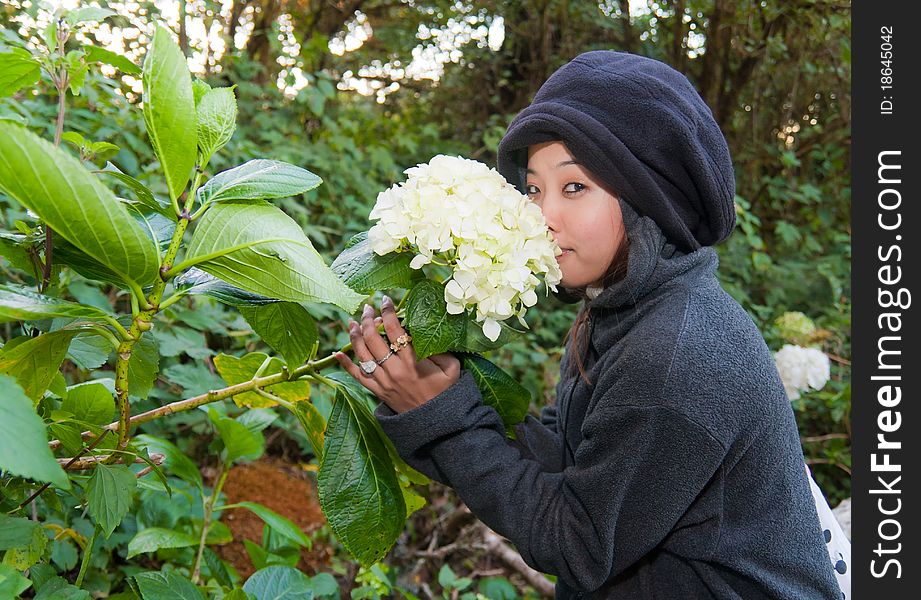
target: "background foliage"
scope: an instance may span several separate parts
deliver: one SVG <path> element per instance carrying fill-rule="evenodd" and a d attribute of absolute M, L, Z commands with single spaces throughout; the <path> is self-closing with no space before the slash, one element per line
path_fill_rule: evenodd
<path fill-rule="evenodd" d="M 832 505 L 850 495 L 850 176 L 850 4 L 823 0 L 772 1 L 570 2 L 566 0 L 342 0 L 198 0 L 186 2 L 98 2 L 119 13 L 86 37 L 140 63 L 151 32 L 147 22 L 160 18 L 173 28 L 199 76 L 214 86 L 236 85 L 239 130 L 208 168 L 211 174 L 253 158 L 268 156 L 307 168 L 323 177 L 325 185 L 279 205 L 298 221 L 328 263 L 354 234 L 367 229 L 367 216 L 377 193 L 401 178 L 401 171 L 438 153 L 460 154 L 494 164 L 496 146 L 506 126 L 553 70 L 583 50 L 606 48 L 629 50 L 664 61 L 685 72 L 709 104 L 728 139 L 736 167 L 738 227 L 719 249 L 722 285 L 748 310 L 774 351 L 785 342 L 773 321 L 787 311 L 802 311 L 820 327 L 811 340 L 832 357 L 832 379 L 822 391 L 807 393 L 794 404 L 808 462 Z M 138 412 L 223 385 L 211 357 L 265 350 L 238 312 L 201 296 L 178 302 L 159 316 L 152 333 L 159 344 L 159 376 L 149 398 L 133 409 Z M 79 96 L 68 99 L 66 130 L 120 146 L 110 161 L 166 197 L 167 191 L 154 162 L 139 109 L 139 80 L 107 69 L 101 74 L 90 72 Z M 533 334 L 490 357 L 532 392 L 535 410 L 553 400 L 563 337 L 576 309 L 551 300 L 541 302 L 527 315 Z M 149 502 L 151 492 L 141 490 L 123 529 L 101 543 L 87 574 L 87 585 L 100 590 L 122 589 L 122 578 L 141 570 L 138 559 L 111 554 L 134 535 L 134 528 L 190 525 L 201 506 Z M 211 415 L 196 410 L 143 426 L 146 433 L 177 442 L 206 474 L 214 468 Z M 0 101 L 0 115 L 20 120 L 50 140 L 58 108 L 50 81 L 40 81 L 37 88 Z M 409 561 L 399 548 L 377 572 L 360 571 L 344 557 L 331 558 L 332 568 L 364 598 L 387 593 Z M 266 414 L 267 453 L 296 462 L 308 462 L 311 446 L 289 414 Z M 127 299 L 65 268 L 54 282 L 65 296 L 109 310 Z M 436 526 L 430 524 L 458 501 L 436 489 L 404 541 L 425 548 Z M 94 533 L 78 512 L 66 526 L 80 535 L 53 541 L 52 561 L 60 575 L 75 570 L 78 542 Z M 62 370 L 68 384 L 81 383 L 106 360 L 90 342 L 72 348 Z M 0 7 L 0 27 L 25 33 L 33 19 L 48 21 L 32 2 L 11 0 Z M 348 339 L 342 314 L 324 305 L 313 312 L 318 321 L 332 324 L 320 330 L 320 347 L 343 346 Z M 0 196 L 0 228 L 13 232 L 26 213 Z M 10 260 L 0 260 L 3 280 L 34 285 L 32 275 Z M 190 547 L 156 553 L 156 564 L 188 564 Z M 458 580 L 432 572 L 427 586 L 450 593 Z M 15 324 L 4 324 L 0 334 L 5 342 L 19 333 Z M 266 546 L 285 556 L 285 540 L 266 540 Z"/>

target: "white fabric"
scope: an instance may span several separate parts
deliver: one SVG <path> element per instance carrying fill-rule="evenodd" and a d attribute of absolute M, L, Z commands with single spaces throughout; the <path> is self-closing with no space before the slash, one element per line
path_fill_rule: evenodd
<path fill-rule="evenodd" d="M 810 469 L 805 465 L 806 472 L 830 558 L 831 566 L 834 570 L 839 586 L 842 592 L 842 600 L 852 600 L 851 591 L 851 544 L 828 504 L 821 490 L 813 479 Z"/>

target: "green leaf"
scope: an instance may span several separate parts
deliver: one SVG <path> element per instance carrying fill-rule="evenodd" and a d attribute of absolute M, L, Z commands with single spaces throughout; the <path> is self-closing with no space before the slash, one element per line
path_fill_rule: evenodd
<path fill-rule="evenodd" d="M 14 95 L 19 89 L 36 84 L 40 77 L 40 64 L 34 59 L 29 51 L 19 48 L 9 48 L 4 52 L 0 54 L 0 98 Z"/>
<path fill-rule="evenodd" d="M 100 367 L 107 361 L 109 356 L 115 349 L 109 339 L 94 331 L 88 331 L 80 333 L 72 339 L 66 356 L 78 367 L 87 370 L 92 370 Z"/>
<path fill-rule="evenodd" d="M 273 530 L 290 541 L 298 545 L 309 549 L 312 545 L 310 538 L 295 524 L 285 517 L 258 503 L 246 501 L 224 506 L 223 505 L 222 510 L 234 508 L 246 508 L 255 514 L 269 526 Z"/>
<path fill-rule="evenodd" d="M 244 425 L 230 418 L 220 416 L 214 409 L 210 409 L 209 414 L 225 446 L 225 454 L 223 458 L 225 464 L 230 464 L 240 460 L 254 460 L 260 457 L 264 450 L 265 442 L 261 433 L 252 431 Z"/>
<path fill-rule="evenodd" d="M 149 527 L 138 532 L 128 545 L 128 553 L 126 558 L 130 559 L 140 554 L 152 552 L 162 549 L 189 547 L 198 545 L 200 539 L 187 533 L 158 527 Z"/>
<path fill-rule="evenodd" d="M 49 332 L 30 339 L 11 348 L 7 346 L 0 350 L 0 372 L 13 376 L 29 398 L 36 402 L 40 399 L 49 386 L 66 354 L 71 340 L 80 331 L 71 329 Z"/>
<path fill-rule="evenodd" d="M 193 267 L 173 280 L 174 288 L 187 294 L 210 296 L 225 304 L 233 306 L 258 306 L 279 301 L 278 300 L 257 294 L 252 293 L 231 285 L 212 275 L 196 267 Z"/>
<path fill-rule="evenodd" d="M 91 600 L 92 597 L 88 591 L 82 590 L 70 584 L 63 577 L 55 576 L 42 585 L 39 593 L 35 596 L 35 600 Z"/>
<path fill-rule="evenodd" d="M 6 259 L 10 265 L 27 273 L 33 274 L 33 264 L 29 254 L 28 248 L 32 245 L 25 236 L 0 231 L 0 258 Z"/>
<path fill-rule="evenodd" d="M 340 387 L 337 391 L 325 434 L 324 455 L 317 480 L 320 503 L 331 527 L 339 540 L 362 565 L 367 567 L 379 561 L 396 541 L 405 523 L 406 509 L 399 483 L 377 422 L 364 404 L 353 399 Z"/>
<path fill-rule="evenodd" d="M 57 237 L 54 241 L 54 262 L 69 267 L 85 278 L 113 284 L 123 289 L 128 287 L 125 278 L 65 240 Z"/>
<path fill-rule="evenodd" d="M 86 486 L 89 513 L 99 525 L 107 539 L 131 507 L 132 494 L 136 487 L 136 476 L 124 465 L 111 465 L 97 464 Z"/>
<path fill-rule="evenodd" d="M 0 551 L 14 548 L 27 547 L 31 542 L 36 528 L 42 528 L 39 523 L 25 518 L 13 517 L 0 513 Z"/>
<path fill-rule="evenodd" d="M 254 573 L 246 582 L 243 587 L 243 591 L 254 596 L 256 600 L 311 600 L 314 596 L 310 578 L 296 569 L 285 566 L 269 566 Z"/>
<path fill-rule="evenodd" d="M 173 572 L 148 572 L 135 575 L 131 578 L 142 600 L 204 600 L 202 594 L 191 581 Z"/>
<path fill-rule="evenodd" d="M 198 191 L 198 201 L 203 204 L 233 200 L 268 200 L 296 196 L 317 187 L 322 183 L 322 179 L 309 171 L 281 161 L 256 159 L 234 168 L 220 173 L 205 183 Z M 217 91 L 212 89 L 209 95 Z"/>
<path fill-rule="evenodd" d="M 49 541 L 44 529 L 41 527 L 33 530 L 31 539 L 26 546 L 10 549 L 4 554 L 2 564 L 12 567 L 20 571 L 28 569 L 40 561 L 43 557 Z"/>
<path fill-rule="evenodd" d="M 69 131 L 65 132 L 61 135 L 61 140 L 70 144 L 78 151 L 82 151 L 86 145 L 86 140 L 80 133 Z"/>
<path fill-rule="evenodd" d="M 492 407 L 498 412 L 504 423 L 508 427 L 520 422 L 525 418 L 531 401 L 531 393 L 504 371 L 488 360 L 480 356 L 472 355 L 463 355 L 462 360 L 462 366 L 470 372 L 482 394 L 484 404 Z"/>
<path fill-rule="evenodd" d="M 11 321 L 27 321 L 55 317 L 65 317 L 95 319 L 103 319 L 108 316 L 105 312 L 95 307 L 87 306 L 48 296 L 37 293 L 26 287 L 13 284 L 0 284 L 0 323 Z"/>
<path fill-rule="evenodd" d="M 410 263 L 413 257 L 412 253 L 392 253 L 382 256 L 375 253 L 367 239 L 367 232 L 362 232 L 350 240 L 350 244 L 332 263 L 331 268 L 349 287 L 361 293 L 370 294 L 376 291 L 393 288 L 410 289 L 419 277 L 419 272 L 410 268 Z"/>
<path fill-rule="evenodd" d="M 157 25 L 153 40 L 144 62 L 142 79 L 143 89 L 144 116 L 147 132 L 165 175 L 171 198 L 176 201 L 184 190 L 197 160 L 197 125 L 191 78 L 185 58 L 178 46 L 164 27 Z"/>
<path fill-rule="evenodd" d="M 210 85 L 198 78 L 194 78 L 192 83 L 194 103 L 197 108 L 201 100 L 208 91 L 212 89 Z"/>
<path fill-rule="evenodd" d="M 503 577 L 488 577 L 479 580 L 477 589 L 479 593 L 493 600 L 516 600 L 518 596 L 517 590 L 508 580 Z"/>
<path fill-rule="evenodd" d="M 224 146 L 231 138 L 236 128 L 237 106 L 232 87 L 209 89 L 198 101 L 194 102 L 196 107 L 198 126 L 198 144 L 202 157 L 202 166 L 207 165 L 212 155 Z"/>
<path fill-rule="evenodd" d="M 149 239 L 155 243 L 160 251 L 165 251 L 170 244 L 177 225 L 176 221 L 163 215 L 159 212 L 154 211 L 143 205 L 125 202 L 126 207 L 132 216 L 142 228 Z"/>
<path fill-rule="evenodd" d="M 159 354 L 156 339 L 152 336 L 146 335 L 139 338 L 134 347 L 128 362 L 128 388 L 129 394 L 142 399 L 146 399 L 157 378 L 159 370 Z"/>
<path fill-rule="evenodd" d="M 215 578 L 223 586 L 229 588 L 233 587 L 233 582 L 226 564 L 214 551 L 207 547 L 203 549 L 203 556 L 211 576 Z M 225 594 L 223 600 L 233 600 L 232 592 L 229 594 Z M 237 590 L 243 594 L 241 600 L 249 600 L 241 590 Z"/>
<path fill-rule="evenodd" d="M 105 175 L 116 179 L 131 189 L 139 203 L 148 208 L 159 213 L 172 220 L 177 218 L 169 204 L 158 201 L 149 188 L 136 179 L 120 171 L 116 166 L 108 162 L 103 170 L 95 171 L 95 173 Z"/>
<path fill-rule="evenodd" d="M 90 62 L 96 62 L 108 64 L 122 71 L 127 74 L 136 75 L 141 73 L 141 69 L 125 56 L 116 53 L 96 46 L 86 45 L 83 48 L 86 60 Z"/>
<path fill-rule="evenodd" d="M 16 569 L 11 566 L 0 564 L 0 597 L 5 598 L 16 598 L 32 585 L 32 581 L 22 576 Z"/>
<path fill-rule="evenodd" d="M 234 385 L 251 380 L 268 357 L 265 353 L 250 353 L 240 358 L 224 354 L 220 354 L 214 358 L 215 367 L 223 380 L 229 385 Z M 310 395 L 310 382 L 305 380 L 295 380 L 276 384 L 265 388 L 266 391 L 284 400 L 297 403 L 309 399 Z M 254 392 L 243 392 L 233 396 L 234 402 L 239 406 L 255 408 L 274 406 L 276 403 Z M 269 375 L 280 373 L 284 365 L 279 359 L 272 357 L 263 375 Z"/>
<path fill-rule="evenodd" d="M 159 274 L 159 257 L 157 251 L 115 196 L 84 168 L 79 160 L 21 127 L 5 121 L 0 121 L 0 189 L 36 213 L 61 237 L 126 280 L 131 279 L 143 285 L 151 281 Z"/>
<path fill-rule="evenodd" d="M 62 402 L 61 409 L 74 415 L 74 419 L 81 422 L 96 425 L 106 425 L 112 421 L 115 410 L 115 403 L 112 395 L 103 383 L 90 381 L 67 388 L 67 395 Z"/>
<path fill-rule="evenodd" d="M 70 90 L 73 95 L 78 96 L 85 80 L 89 68 L 84 59 L 84 54 L 82 50 L 71 50 L 65 55 L 64 62 L 68 78 L 68 85 Z"/>
<path fill-rule="evenodd" d="M 231 284 L 251 292 L 293 302 L 324 302 L 336 305 L 350 313 L 356 310 L 363 297 L 349 288 L 330 270 L 297 223 L 279 209 L 267 203 L 231 203 L 212 206 L 204 215 L 196 227 L 186 255 L 186 262 L 194 262 L 203 270 Z"/>
<path fill-rule="evenodd" d="M 322 464 L 324 444 L 324 434 L 327 425 L 326 420 L 312 403 L 308 402 L 300 402 L 293 405 L 293 412 L 302 426 L 316 458 Z"/>
<path fill-rule="evenodd" d="M 289 302 L 278 302 L 257 307 L 240 307 L 239 310 L 258 336 L 277 352 L 283 355 L 288 366 L 292 368 L 300 365 L 312 356 L 319 334 L 315 320 L 305 308 L 298 304 Z"/>
<path fill-rule="evenodd" d="M 168 440 L 145 434 L 133 437 L 133 442 L 140 447 L 145 449 L 151 454 L 155 453 L 164 455 L 163 464 L 170 473 L 196 486 L 199 490 L 203 490 L 203 480 L 198 468 L 194 462 L 190 459 L 174 444 Z"/>
<path fill-rule="evenodd" d="M 444 298 L 444 285 L 428 280 L 423 280 L 412 288 L 406 301 L 406 315 L 403 325 L 411 333 L 413 346 L 420 360 L 434 354 L 445 352 L 462 344 L 466 329 L 466 318 L 464 314 L 449 314 Z"/>
<path fill-rule="evenodd" d="M 102 21 L 108 17 L 116 14 L 113 10 L 95 7 L 81 7 L 66 13 L 64 18 L 67 23 L 72 26 L 82 22 Z"/>

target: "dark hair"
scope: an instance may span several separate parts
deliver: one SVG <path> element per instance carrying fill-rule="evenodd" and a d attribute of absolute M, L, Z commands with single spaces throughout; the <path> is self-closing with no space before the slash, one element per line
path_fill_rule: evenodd
<path fill-rule="evenodd" d="M 564 348 L 570 337 L 572 341 L 568 351 L 571 355 L 566 371 L 562 376 L 567 379 L 575 375 L 577 371 L 588 385 L 593 385 L 589 379 L 584 368 L 584 363 L 588 347 L 588 338 L 584 334 L 590 319 L 590 312 L 593 299 L 589 297 L 585 287 L 578 288 L 566 288 L 564 293 L 572 297 L 582 298 L 583 303 L 577 316 L 563 341 Z M 601 281 L 602 287 L 607 287 L 621 280 L 626 277 L 630 243 L 625 231 L 619 246 Z"/>

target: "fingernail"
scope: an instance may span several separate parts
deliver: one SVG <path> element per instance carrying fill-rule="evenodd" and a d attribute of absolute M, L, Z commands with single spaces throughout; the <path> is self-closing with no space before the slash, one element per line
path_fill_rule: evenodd
<path fill-rule="evenodd" d="M 373 314 L 373 310 L 370 305 L 366 304 L 365 303 L 363 310 L 363 315 L 369 315 Z"/>
<path fill-rule="evenodd" d="M 384 295 L 382 299 L 382 306 L 386 306 L 388 307 L 393 305 L 392 299 L 388 296 Z"/>

